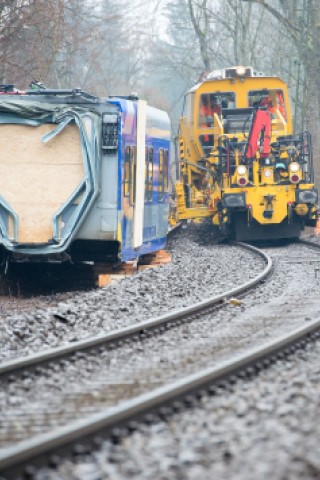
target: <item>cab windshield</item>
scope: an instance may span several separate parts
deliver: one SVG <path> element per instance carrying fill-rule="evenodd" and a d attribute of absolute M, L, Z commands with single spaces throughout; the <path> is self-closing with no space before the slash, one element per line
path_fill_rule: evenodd
<path fill-rule="evenodd" d="M 232 92 L 221 92 L 217 93 L 205 93 L 200 96 L 199 111 L 199 128 L 207 128 L 212 126 L 214 122 L 214 114 L 221 115 L 224 109 L 235 109 L 235 94 Z"/>
<path fill-rule="evenodd" d="M 280 113 L 285 121 L 287 120 L 287 115 L 283 91 L 281 90 L 270 90 L 264 89 L 260 90 L 250 91 L 248 95 L 248 106 L 255 108 L 265 108 L 275 116 L 277 110 Z"/>

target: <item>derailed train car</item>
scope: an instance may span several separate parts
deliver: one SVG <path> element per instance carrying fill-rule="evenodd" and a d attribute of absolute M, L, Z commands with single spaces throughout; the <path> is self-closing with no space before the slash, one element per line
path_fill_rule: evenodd
<path fill-rule="evenodd" d="M 166 240 L 169 210 L 168 176 L 169 171 L 170 122 L 166 113 L 147 105 L 145 101 L 130 97 L 122 98 L 118 97 L 98 98 L 77 90 L 40 90 L 23 92 L 5 91 L 0 97 L 0 247 L 3 258 L 14 260 L 62 260 L 110 262 L 133 260 L 144 254 L 163 248 Z"/>

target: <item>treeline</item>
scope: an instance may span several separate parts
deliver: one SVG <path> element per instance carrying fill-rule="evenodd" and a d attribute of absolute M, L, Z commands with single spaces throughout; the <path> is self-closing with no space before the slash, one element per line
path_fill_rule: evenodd
<path fill-rule="evenodd" d="M 2 0 L 0 8 L 0 83 L 14 83 L 21 88 L 25 88 L 31 80 L 38 80 L 52 87 L 64 87 L 79 86 L 97 94 L 128 93 L 143 79 L 143 61 L 146 54 L 151 25 L 145 25 L 148 16 L 142 18 L 137 16 L 137 5 L 133 6 L 122 0 L 102 0 L 98 1 L 70 0 Z"/>
<path fill-rule="evenodd" d="M 51 87 L 68 87 L 79 86 L 94 94 L 127 94 L 135 90 L 152 103 L 169 111 L 176 127 L 185 91 L 206 71 L 230 65 L 249 64 L 268 74 L 281 76 L 290 86 L 295 129 L 311 129 L 315 140 L 319 138 L 320 64 L 320 0 L 133 0 L 129 2 L 125 0 L 0 0 L 0 83 L 13 83 L 24 89 L 31 80 L 39 80 Z"/>

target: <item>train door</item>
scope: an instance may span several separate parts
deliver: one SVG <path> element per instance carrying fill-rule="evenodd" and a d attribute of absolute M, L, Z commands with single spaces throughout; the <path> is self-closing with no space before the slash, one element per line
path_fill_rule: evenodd
<path fill-rule="evenodd" d="M 133 190 L 134 188 L 134 196 L 133 229 L 132 233 L 133 245 L 132 243 L 133 248 L 137 248 L 141 246 L 143 242 L 143 227 L 144 211 L 145 189 L 145 146 L 146 124 L 146 119 L 147 103 L 140 99 L 137 103 L 137 139 L 135 172 Z"/>
<path fill-rule="evenodd" d="M 134 145 L 126 145 L 125 150 L 124 177 L 123 184 L 123 205 L 124 215 L 122 229 L 123 227 L 123 242 L 126 252 L 123 257 L 128 259 L 136 257 L 132 249 L 138 250 L 143 242 L 143 231 L 145 188 L 145 143 L 146 121 L 146 102 L 139 100 L 136 104 L 136 121 L 131 131 L 133 135 L 130 140 L 134 142 Z"/>

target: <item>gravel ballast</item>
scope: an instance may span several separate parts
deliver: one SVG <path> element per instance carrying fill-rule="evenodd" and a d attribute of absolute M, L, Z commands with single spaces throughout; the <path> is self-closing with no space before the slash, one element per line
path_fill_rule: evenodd
<path fill-rule="evenodd" d="M 284 363 L 280 363 L 261 374 L 257 380 L 239 384 L 234 391 L 203 400 L 195 411 L 189 410 L 151 427 L 141 426 L 138 432 L 127 438 L 118 447 L 106 442 L 102 450 L 87 457 L 78 457 L 76 462 L 66 461 L 55 471 L 44 470 L 36 476 L 40 479 L 69 479 L 88 480 L 132 478 L 183 479 L 242 478 L 246 479 L 267 478 L 283 479 L 316 478 L 319 473 L 314 445 L 319 434 L 314 419 L 318 417 L 319 390 L 315 380 L 310 383 L 310 378 L 320 379 L 312 349 L 320 349 L 318 343 Z M 229 304 L 225 309 L 187 325 L 176 327 L 160 336 L 91 358 L 86 357 L 71 364 L 57 365 L 53 372 L 44 371 L 32 377 L 14 381 L 0 393 L 2 425 L 1 437 L 5 438 L 12 429 L 12 418 L 16 418 L 14 430 L 20 430 L 22 436 L 43 432 L 44 418 L 53 427 L 142 392 L 143 387 L 149 389 L 227 358 L 233 354 L 283 334 L 320 315 L 319 295 L 320 287 L 318 253 L 307 247 L 295 244 L 284 247 L 274 247 L 265 249 L 275 260 L 275 275 L 239 302 Z M 235 286 L 234 278 L 243 282 L 260 272 L 264 263 L 250 254 L 234 247 L 206 245 L 208 238 L 203 236 L 203 227 L 190 230 L 172 240 L 172 252 L 177 246 L 176 241 L 187 237 L 187 246 L 194 245 L 183 258 L 180 241 L 178 252 L 183 266 L 186 257 L 190 265 L 197 256 L 196 245 L 202 248 L 216 249 L 215 272 L 211 270 L 211 277 L 220 278 L 223 288 L 219 291 L 210 292 L 210 296 Z M 181 281 L 183 296 L 175 295 L 176 308 L 195 298 L 202 301 L 200 291 L 209 291 L 208 285 L 202 284 L 203 278 L 196 268 L 192 272 L 195 283 Z M 76 310 L 79 306 L 77 298 L 60 306 L 59 314 L 67 320 L 56 323 L 67 327 L 66 337 L 69 333 L 69 322 L 74 312 L 70 310 L 70 302 Z M 125 285 L 124 291 L 139 297 L 140 291 L 134 288 L 134 280 L 146 273 L 124 280 L 118 287 Z M 96 329 L 95 314 L 101 310 L 88 293 L 89 318 Z M 142 321 L 141 317 L 128 316 L 125 310 L 123 322 Z M 218 275 L 223 271 L 235 274 L 229 282 Z M 302 408 L 307 408 L 310 402 L 312 413 L 305 418 Z M 34 413 L 31 423 L 24 421 L 30 411 Z M 113 288 L 94 292 L 94 298 Z M 174 268 L 172 264 L 149 273 L 161 272 L 169 267 Z M 314 375 L 308 370 L 313 358 Z M 43 312 L 49 320 L 53 316 L 53 312 Z M 151 289 L 154 297 L 159 299 L 159 292 Z M 143 312 L 148 319 L 151 315 L 142 306 Z M 246 264 L 251 264 L 252 269 L 246 273 Z M 296 383 L 296 361 L 300 362 L 298 370 Z M 104 318 L 99 327 L 107 328 Z M 260 391 L 260 380 L 266 382 Z M 174 284 L 166 280 L 172 290 Z M 20 354 L 25 344 L 23 338 Z M 294 450 L 300 452 L 296 458 Z M 242 267 L 247 276 L 242 275 Z"/>
<path fill-rule="evenodd" d="M 64 361 L 46 369 L 40 374 L 16 379 L 3 387 L 1 406 L 2 424 L 0 431 L 2 446 L 24 438 L 29 435 L 47 431 L 49 427 L 58 426 L 107 407 L 195 372 L 259 345 L 283 335 L 304 324 L 320 313 L 320 307 L 317 300 L 320 294 L 319 282 L 315 276 L 313 251 L 306 246 L 296 245 L 267 249 L 274 259 L 274 274 L 267 283 L 252 291 L 240 302 L 227 304 L 223 309 L 182 326 L 175 327 L 160 335 L 110 351 L 106 350 L 88 354 L 71 361 Z"/>
<path fill-rule="evenodd" d="M 223 390 L 213 397 L 205 396 L 195 408 L 186 410 L 169 418 L 167 422 L 161 421 L 151 426 L 141 425 L 135 433 L 123 439 L 118 446 L 107 441 L 93 454 L 62 462 L 56 470 L 43 469 L 37 473 L 36 480 L 123 480 L 127 479 L 188 480 L 211 480 L 215 478 L 230 480 L 252 480 L 269 478 L 280 480 L 318 479 L 320 474 L 319 446 L 320 426 L 316 420 L 320 415 L 319 398 L 319 365 L 320 343 L 316 342 L 284 361 L 280 361 L 251 380 L 239 382 L 228 391 Z"/>
<path fill-rule="evenodd" d="M 172 263 L 125 278 L 122 282 L 91 292 L 79 295 L 52 308 L 21 313 L 7 314 L 0 319 L 0 348 L 2 358 L 24 355 L 37 351 L 41 348 L 56 346 L 126 326 L 200 301 L 208 297 L 221 293 L 254 277 L 263 269 L 263 261 L 252 253 L 238 247 L 227 245 L 218 245 L 211 228 L 206 225 L 192 226 L 174 234 L 168 243 L 168 249 L 172 254 Z"/>

